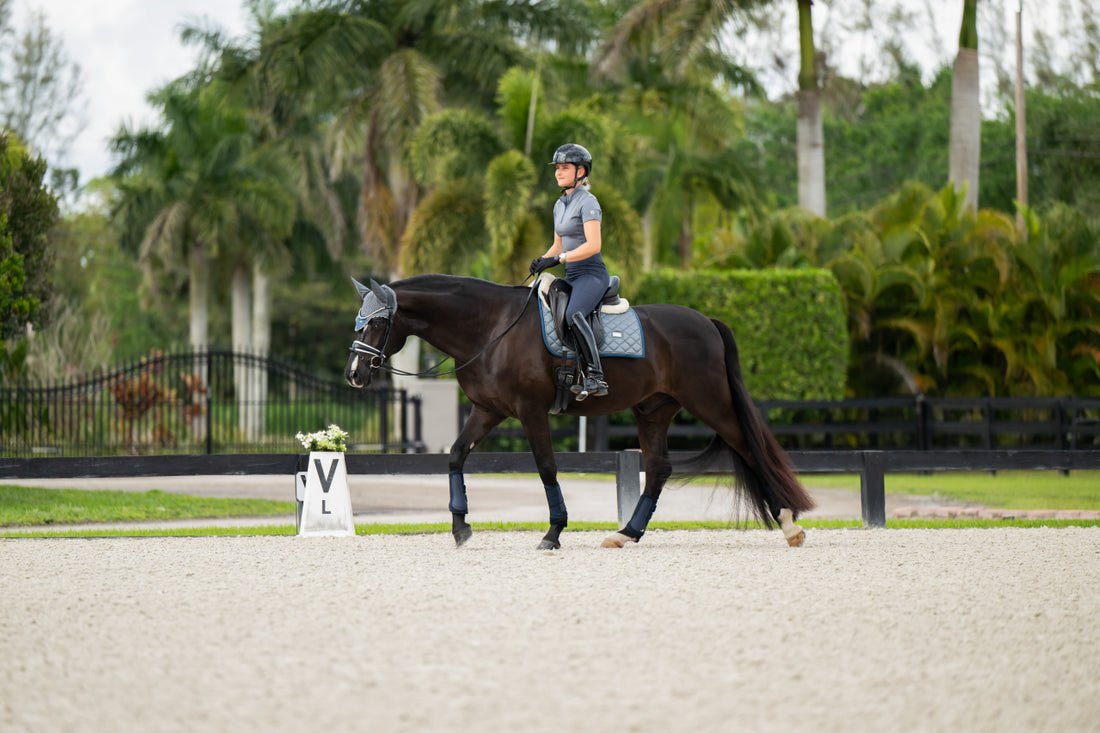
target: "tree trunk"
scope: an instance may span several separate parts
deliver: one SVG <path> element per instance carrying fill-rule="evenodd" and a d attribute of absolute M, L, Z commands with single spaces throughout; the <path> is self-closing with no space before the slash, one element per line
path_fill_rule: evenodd
<path fill-rule="evenodd" d="M 820 93 L 816 67 L 816 58 L 812 27 L 812 0 L 798 0 L 800 59 L 797 135 L 798 185 L 799 205 L 820 217 L 826 216 L 825 167 L 823 129 L 820 102 Z"/>
<path fill-rule="evenodd" d="M 949 152 L 949 178 L 957 192 L 965 189 L 965 204 L 976 210 L 978 203 L 981 127 L 979 87 L 979 66 L 976 15 L 977 0 L 966 0 L 959 41 L 959 50 L 954 62 L 953 73 Z"/>
<path fill-rule="evenodd" d="M 680 264 L 681 269 L 686 270 L 690 268 L 693 254 L 693 250 L 692 199 L 690 196 L 685 196 L 681 215 L 680 230 L 678 240 L 678 248 Z"/>
<path fill-rule="evenodd" d="M 208 395 L 210 378 L 206 353 L 209 347 L 208 298 L 210 271 L 209 264 L 203 245 L 193 242 L 189 255 L 189 266 L 190 276 L 189 287 L 190 345 L 194 358 L 191 371 L 192 377 L 189 382 L 190 396 L 190 429 L 192 442 L 200 443 L 206 440 L 206 428 L 205 411 L 209 409 Z"/>
<path fill-rule="evenodd" d="M 253 368 L 249 383 L 249 412 L 246 432 L 252 437 L 264 436 L 264 424 L 268 379 L 266 360 L 270 354 L 271 326 L 270 307 L 271 303 L 270 278 L 261 265 L 254 262 L 252 273 L 252 304 L 251 349 L 257 360 L 252 364 Z"/>
<path fill-rule="evenodd" d="M 234 352 L 247 352 L 251 346 L 251 298 L 249 277 L 243 266 L 237 265 L 233 271 L 231 283 L 231 333 Z M 238 406 L 238 427 L 241 437 L 248 439 L 250 430 L 248 417 L 250 374 L 244 355 L 238 354 L 234 360 L 234 383 Z"/>
<path fill-rule="evenodd" d="M 190 344 L 192 350 L 205 350 L 208 345 L 208 300 L 209 278 L 209 265 L 203 246 L 197 243 L 192 246 L 189 256 L 190 281 L 189 288 Z"/>
<path fill-rule="evenodd" d="M 1016 13 L 1016 70 L 1015 93 L 1017 200 L 1017 227 L 1021 241 L 1027 241 L 1028 233 L 1024 212 L 1028 204 L 1028 183 L 1026 129 L 1026 117 L 1023 70 L 1022 11 Z"/>
<path fill-rule="evenodd" d="M 819 89 L 799 90 L 797 94 L 798 102 L 798 195 L 799 205 L 820 217 L 825 217 L 826 210 L 825 166 L 823 132 Z"/>

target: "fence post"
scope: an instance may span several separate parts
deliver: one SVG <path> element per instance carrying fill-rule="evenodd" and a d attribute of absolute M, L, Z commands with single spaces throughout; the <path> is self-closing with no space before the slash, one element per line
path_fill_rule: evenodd
<path fill-rule="evenodd" d="M 630 519 L 641 494 L 640 474 L 642 470 L 642 453 L 637 450 L 625 450 L 617 452 L 617 461 L 616 480 L 618 507 L 618 518 L 620 527 L 624 527 Z"/>
<path fill-rule="evenodd" d="M 863 451 L 863 466 L 861 474 L 861 493 L 862 515 L 864 525 L 877 528 L 885 527 L 885 499 L 884 480 L 885 458 L 883 453 L 879 451 Z"/>
<path fill-rule="evenodd" d="M 205 349 L 207 384 L 206 435 L 206 454 L 210 455 L 214 453 L 213 444 L 213 418 L 215 393 L 214 386 L 214 367 L 212 350 L 206 344 Z"/>
<path fill-rule="evenodd" d="M 923 394 L 917 394 L 915 398 L 918 427 L 918 433 L 917 438 L 918 444 L 918 448 L 923 451 L 929 450 L 931 446 L 930 427 L 930 407 Z"/>

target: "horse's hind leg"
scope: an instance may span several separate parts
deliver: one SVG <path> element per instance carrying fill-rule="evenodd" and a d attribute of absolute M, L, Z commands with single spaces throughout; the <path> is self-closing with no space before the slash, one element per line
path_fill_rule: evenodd
<path fill-rule="evenodd" d="M 681 406 L 670 397 L 662 396 L 637 406 L 632 410 L 638 427 L 639 441 L 645 463 L 645 486 L 631 517 L 625 526 L 605 539 L 601 546 L 607 548 L 621 548 L 628 542 L 638 542 L 645 532 L 656 508 L 657 502 L 664 485 L 671 474 L 671 465 L 667 444 L 667 435 L 669 424 Z"/>
<path fill-rule="evenodd" d="M 795 515 L 791 508 L 785 506 L 774 489 L 767 480 L 761 467 L 754 458 L 753 453 L 740 423 L 733 414 L 720 408 L 719 403 L 714 401 L 700 401 L 694 404 L 684 406 L 688 411 L 713 429 L 717 434 L 738 456 L 753 476 L 741 476 L 747 482 L 751 481 L 752 485 L 747 487 L 751 493 L 758 493 L 762 500 L 762 510 L 766 510 L 778 524 L 789 546 L 796 547 L 801 546 L 805 540 L 805 533 L 802 527 L 794 523 Z M 795 480 L 792 474 L 791 481 Z"/>
<path fill-rule="evenodd" d="M 475 404 L 468 419 L 459 436 L 451 448 L 449 462 L 449 474 L 450 494 L 449 509 L 452 514 L 452 533 L 457 546 L 461 547 L 472 535 L 472 529 L 466 521 L 468 510 L 468 503 L 463 473 L 464 462 L 477 443 L 502 421 L 504 416 Z"/>

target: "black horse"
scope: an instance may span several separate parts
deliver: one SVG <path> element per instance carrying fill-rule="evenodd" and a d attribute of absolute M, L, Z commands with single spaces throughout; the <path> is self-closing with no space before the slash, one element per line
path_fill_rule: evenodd
<path fill-rule="evenodd" d="M 386 285 L 354 283 L 363 301 L 344 377 L 355 388 L 365 388 L 389 356 L 401 349 L 410 335 L 416 335 L 456 361 L 458 382 L 472 404 L 472 412 L 450 452 L 450 503 L 455 541 L 460 546 L 471 537 L 463 465 L 471 450 L 506 417 L 518 418 L 525 432 L 547 495 L 551 526 L 538 548 L 558 549 L 560 533 L 567 526 L 567 511 L 557 479 L 548 415 L 555 397 L 554 358 L 544 345 L 539 318 L 529 287 L 501 285 L 473 278 L 433 274 L 412 277 Z M 743 384 L 734 334 L 725 324 L 686 307 L 661 304 L 635 307 L 647 345 L 645 359 L 606 358 L 603 365 L 610 391 L 607 396 L 571 402 L 565 413 L 592 416 L 630 409 L 635 417 L 645 469 L 645 487 L 628 524 L 602 542 L 606 548 L 640 540 L 653 514 L 660 492 L 673 470 L 666 442 L 670 422 L 680 409 L 685 409 L 717 432 L 710 444 L 692 463 L 696 468 L 724 458 L 732 460 L 735 489 L 768 528 L 778 523 L 790 546 L 801 546 L 806 535 L 793 520 L 815 505 L 793 472 L 786 455 L 762 421 Z"/>

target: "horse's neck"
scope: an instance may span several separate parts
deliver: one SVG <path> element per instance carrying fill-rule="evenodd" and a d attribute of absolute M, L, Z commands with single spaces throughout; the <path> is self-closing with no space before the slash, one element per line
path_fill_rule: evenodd
<path fill-rule="evenodd" d="M 415 288 L 398 293 L 398 312 L 403 314 L 411 334 L 419 337 L 444 353 L 455 358 L 469 357 L 484 345 L 499 329 L 496 322 L 505 316 L 514 317 L 506 289 L 479 289 L 474 288 L 443 292 L 429 288 Z"/>

